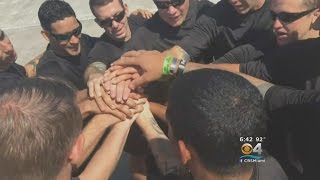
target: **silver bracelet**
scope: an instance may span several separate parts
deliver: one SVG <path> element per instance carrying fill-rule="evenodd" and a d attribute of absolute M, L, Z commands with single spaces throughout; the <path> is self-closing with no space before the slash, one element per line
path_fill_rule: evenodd
<path fill-rule="evenodd" d="M 170 69 L 169 73 L 170 75 L 174 75 L 178 67 L 177 64 L 177 59 L 175 58 L 173 58 L 171 64 L 170 65 Z"/>
<path fill-rule="evenodd" d="M 185 60 L 181 60 L 178 66 L 178 69 L 176 75 L 178 76 L 183 74 L 185 69 L 185 67 L 187 63 L 187 61 Z"/>

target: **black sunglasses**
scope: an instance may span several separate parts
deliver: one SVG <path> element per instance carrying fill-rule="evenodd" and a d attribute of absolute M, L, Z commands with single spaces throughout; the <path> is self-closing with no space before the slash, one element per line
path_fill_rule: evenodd
<path fill-rule="evenodd" d="M 308 10 L 298 13 L 294 13 L 284 12 L 276 13 L 272 11 L 271 10 L 272 19 L 275 21 L 277 18 L 281 21 L 286 23 L 290 23 L 295 21 L 303 17 L 304 16 L 305 16 L 315 10 L 319 8 L 314 8 L 309 10 Z"/>
<path fill-rule="evenodd" d="M 112 26 L 112 22 L 115 21 L 119 23 L 124 18 L 126 13 L 124 8 L 123 11 L 122 11 L 118 14 L 113 17 L 114 18 L 103 19 L 105 20 L 100 20 L 96 18 L 95 17 L 95 22 L 101 27 L 110 27 Z"/>
<path fill-rule="evenodd" d="M 166 9 L 170 7 L 171 6 L 175 7 L 180 6 L 183 4 L 184 4 L 185 0 L 174 0 L 162 1 L 154 0 L 154 2 L 158 9 Z"/>
<path fill-rule="evenodd" d="M 72 37 L 73 36 L 79 37 L 79 36 L 81 33 L 82 29 L 82 25 L 80 21 L 78 19 L 77 21 L 79 24 L 80 25 L 71 32 L 64 34 L 55 34 L 51 32 L 50 33 L 52 36 L 53 37 L 58 41 L 69 41 Z"/>

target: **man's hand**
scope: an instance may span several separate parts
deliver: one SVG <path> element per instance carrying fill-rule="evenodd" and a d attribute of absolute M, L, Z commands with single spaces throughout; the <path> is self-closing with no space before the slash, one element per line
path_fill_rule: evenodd
<path fill-rule="evenodd" d="M 155 14 L 151 12 L 152 11 L 142 9 L 138 8 L 140 9 L 137 9 L 130 14 L 131 15 L 135 15 L 133 16 L 141 15 L 143 18 L 148 19 L 149 19 Z"/>
<path fill-rule="evenodd" d="M 105 90 L 109 91 L 110 93 L 111 98 L 115 99 L 117 103 L 121 103 L 127 100 L 131 92 L 131 90 L 129 87 L 129 85 L 132 79 L 131 79 L 133 76 L 129 74 L 127 75 L 130 75 L 125 77 L 127 78 L 121 77 L 123 78 L 119 79 L 116 77 L 116 71 L 111 72 L 109 68 L 105 73 L 104 76 L 104 86 Z"/>
<path fill-rule="evenodd" d="M 97 97 L 101 97 L 102 93 L 101 90 L 101 86 L 103 82 L 103 74 L 99 73 L 92 73 L 94 74 L 90 74 L 88 79 L 87 84 L 89 91 L 89 96 L 92 98 Z"/>
<path fill-rule="evenodd" d="M 134 74 L 138 74 L 140 75 L 135 77 L 129 85 L 129 89 L 134 89 L 150 82 L 160 79 L 162 76 L 162 67 L 166 56 L 163 54 L 157 51 L 132 51 L 125 53 L 120 59 L 113 63 L 113 66 L 117 65 L 118 66 L 128 67 L 129 66 L 130 68 L 117 69 L 116 75 L 117 77 L 123 75 L 129 74 L 134 75 Z M 113 69 L 115 68 L 111 67 L 111 71 L 115 70 Z"/>

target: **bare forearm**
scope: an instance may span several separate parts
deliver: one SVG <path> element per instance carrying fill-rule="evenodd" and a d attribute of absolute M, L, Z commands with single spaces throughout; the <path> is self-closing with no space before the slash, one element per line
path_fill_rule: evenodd
<path fill-rule="evenodd" d="M 184 73 L 192 71 L 206 68 L 213 69 L 218 69 L 227 71 L 232 72 L 241 76 L 248 80 L 250 83 L 257 87 L 260 92 L 263 96 L 264 97 L 268 89 L 274 85 L 270 83 L 265 81 L 248 75 L 241 73 L 240 72 L 239 67 L 240 69 L 240 65 L 238 64 L 205 64 L 191 63 L 187 63 Z"/>
<path fill-rule="evenodd" d="M 122 153 L 123 149 L 129 130 L 131 126 L 131 122 L 124 121 L 114 125 L 111 130 L 107 137 L 100 148 L 96 153 L 86 168 L 84 172 L 80 175 L 80 179 L 85 179 L 92 180 L 90 179 L 100 180 L 104 180 L 109 178 L 116 166 Z"/>
<path fill-rule="evenodd" d="M 78 107 L 79 107 L 82 118 L 83 119 L 87 118 L 90 114 L 90 111 L 88 107 L 86 102 L 85 101 L 81 101 L 83 102 L 78 103 Z"/>
<path fill-rule="evenodd" d="M 77 91 L 76 98 L 77 103 L 80 103 L 85 100 L 88 99 L 88 90 L 87 89 L 83 89 L 85 90 Z"/>
<path fill-rule="evenodd" d="M 102 113 L 97 104 L 95 100 L 87 98 L 85 99 L 78 103 L 78 104 L 80 111 L 81 114 L 83 119 L 88 117 L 91 114 L 100 114 Z"/>
<path fill-rule="evenodd" d="M 239 75 L 245 78 L 246 79 L 257 88 L 263 97 L 264 98 L 267 91 L 273 86 L 275 85 L 271 83 L 265 81 L 248 75 L 241 73 L 236 73 Z"/>
<path fill-rule="evenodd" d="M 144 135 L 146 138 L 151 148 L 151 150 L 155 158 L 157 164 L 161 172 L 165 175 L 180 168 L 181 166 L 179 158 L 177 151 L 164 133 L 158 125 L 151 113 L 149 113 L 151 114 L 143 117 L 144 118 L 149 118 L 147 119 L 139 119 L 142 120 L 138 124 L 142 130 Z"/>
<path fill-rule="evenodd" d="M 116 123 L 120 121 L 120 120 L 110 115 L 106 114 L 100 114 L 102 115 L 97 115 L 93 117 L 84 129 L 83 132 L 85 139 L 85 141 L 82 154 L 81 153 L 81 157 L 77 163 L 78 167 L 83 163 L 92 152 L 93 150 L 96 146 L 102 136 L 105 132 L 108 127 L 110 127 Z"/>
<path fill-rule="evenodd" d="M 239 72 L 239 64 L 203 64 L 188 62 L 190 63 L 187 63 L 184 73 L 192 71 L 206 68 L 213 69 L 218 69 L 227 71 L 237 73 Z"/>
<path fill-rule="evenodd" d="M 165 115 L 167 107 L 161 104 L 157 103 L 150 102 L 150 109 L 152 113 L 152 114 L 158 118 L 160 118 L 163 122 L 167 123 Z"/>

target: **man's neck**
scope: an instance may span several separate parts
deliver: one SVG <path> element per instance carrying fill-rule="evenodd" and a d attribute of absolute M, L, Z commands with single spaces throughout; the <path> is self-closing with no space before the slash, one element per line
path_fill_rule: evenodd
<path fill-rule="evenodd" d="M 71 165 L 68 165 L 61 170 L 56 179 L 59 180 L 71 180 L 72 176 L 71 177 L 72 171 Z"/>
<path fill-rule="evenodd" d="M 130 40 L 131 38 L 131 34 L 132 36 L 131 31 L 129 24 L 128 22 L 127 24 L 127 33 L 124 41 L 126 42 Z"/>

